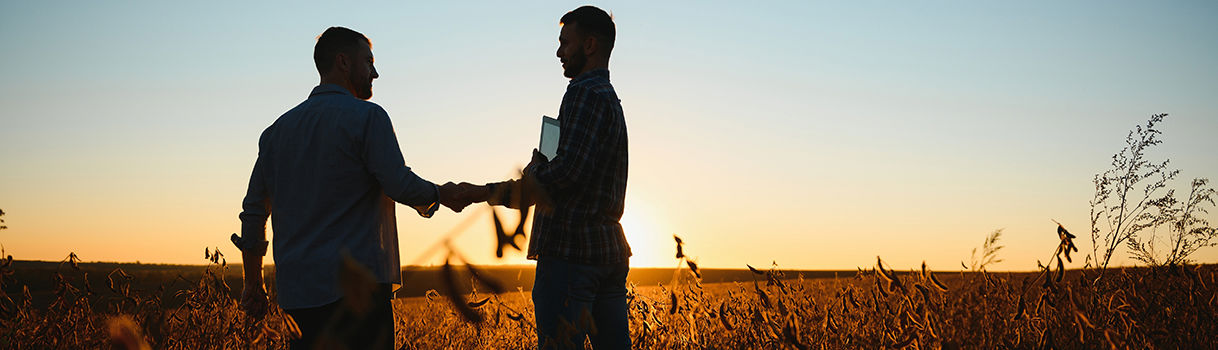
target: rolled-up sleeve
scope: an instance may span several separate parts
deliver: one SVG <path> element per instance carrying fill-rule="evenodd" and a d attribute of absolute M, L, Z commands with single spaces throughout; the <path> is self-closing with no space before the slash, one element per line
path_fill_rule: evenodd
<path fill-rule="evenodd" d="M 240 214 L 242 237 L 257 242 L 266 240 L 266 223 L 272 211 L 269 188 L 267 184 L 269 151 L 267 143 L 269 129 L 261 135 L 259 142 L 259 153 L 250 177 L 249 182 L 242 206 L 243 210 Z"/>
<path fill-rule="evenodd" d="M 391 122 L 387 113 L 379 106 L 370 110 L 369 121 L 364 134 L 365 138 L 363 154 L 369 171 L 381 185 L 385 194 L 395 201 L 414 208 L 422 217 L 430 217 L 438 207 L 438 189 L 435 184 L 418 176 L 405 163 Z"/>

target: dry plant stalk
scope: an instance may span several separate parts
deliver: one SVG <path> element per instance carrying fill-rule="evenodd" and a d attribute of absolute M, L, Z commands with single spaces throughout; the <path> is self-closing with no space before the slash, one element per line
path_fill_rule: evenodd
<path fill-rule="evenodd" d="M 1163 142 L 1158 137 L 1163 133 L 1156 128 L 1168 114 L 1154 114 L 1144 126 L 1138 125 L 1127 134 L 1125 147 L 1112 156 L 1112 168 L 1094 176 L 1095 193 L 1091 202 L 1091 236 L 1094 256 L 1102 277 L 1118 247 L 1125 244 L 1132 258 L 1152 266 L 1186 264 L 1189 256 L 1198 249 L 1216 245 L 1213 241 L 1218 235 L 1218 231 L 1203 217 L 1214 205 L 1215 190 L 1208 185 L 1208 179 L 1198 178 L 1192 180 L 1188 197 L 1182 201 L 1176 198 L 1175 189 L 1169 188 L 1181 170 L 1169 168 L 1169 159 L 1158 162 L 1147 160 L 1147 151 Z M 1160 249 L 1158 234 L 1160 226 L 1166 229 L 1168 249 Z"/>

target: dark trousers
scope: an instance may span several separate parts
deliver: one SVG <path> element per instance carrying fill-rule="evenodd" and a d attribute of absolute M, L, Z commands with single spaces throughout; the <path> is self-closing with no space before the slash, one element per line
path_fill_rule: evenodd
<path fill-rule="evenodd" d="M 392 287 L 387 284 L 378 284 L 368 304 L 363 306 L 351 305 L 347 300 L 341 299 L 333 303 L 311 308 L 284 310 L 294 319 L 301 331 L 302 337 L 290 342 L 290 348 L 294 350 L 337 349 L 392 349 L 394 345 L 394 316 L 392 308 Z"/>
<path fill-rule="evenodd" d="M 543 256 L 538 259 L 532 297 L 534 304 L 539 349 L 583 349 L 585 338 L 589 339 L 596 350 L 617 349 L 629 349 L 631 341 L 629 331 L 626 296 L 626 279 L 629 269 L 628 262 L 600 265 L 580 264 Z"/>

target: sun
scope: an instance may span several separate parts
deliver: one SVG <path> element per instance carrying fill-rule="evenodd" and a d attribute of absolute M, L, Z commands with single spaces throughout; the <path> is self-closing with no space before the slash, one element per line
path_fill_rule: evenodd
<path fill-rule="evenodd" d="M 647 206 L 647 202 L 628 197 L 623 216 L 620 222 L 633 254 L 630 260 L 631 267 L 671 267 L 678 263 L 673 257 L 675 253 L 675 246 L 670 233 L 663 232 L 657 218 L 653 216 L 656 212 Z"/>

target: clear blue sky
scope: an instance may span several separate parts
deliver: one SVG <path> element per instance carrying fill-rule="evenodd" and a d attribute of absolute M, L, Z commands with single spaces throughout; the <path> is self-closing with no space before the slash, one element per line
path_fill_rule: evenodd
<path fill-rule="evenodd" d="M 1003 269 L 1031 269 L 1055 248 L 1053 218 L 1086 238 L 1092 174 L 1105 170 L 1128 130 L 1154 113 L 1169 112 L 1157 157 L 1170 157 L 1183 178 L 1218 176 L 1218 4 L 1206 1 L 972 2 L 635 2 L 597 3 L 614 13 L 619 32 L 610 68 L 630 126 L 631 166 L 626 223 L 638 266 L 673 266 L 671 234 L 681 234 L 704 267 L 768 265 L 816 269 L 866 267 L 880 254 L 897 267 L 914 266 L 924 259 L 933 267 L 952 269 L 993 229 L 1006 228 Z M 57 260 L 73 250 L 86 260 L 200 263 L 202 246 L 229 247 L 227 235 L 240 229 L 236 218 L 260 132 L 284 111 L 303 100 L 318 80 L 310 55 L 316 35 L 331 25 L 349 26 L 371 37 L 381 78 L 374 82 L 374 100 L 389 111 L 407 161 L 419 174 L 434 181 L 490 182 L 508 178 L 537 143 L 540 115 L 555 115 L 566 82 L 555 55 L 560 15 L 584 3 L 314 3 L 0 2 L 0 161 L 0 208 L 8 213 L 0 242 L 15 258 Z M 480 210 L 425 220 L 399 210 L 403 260 L 411 262 L 438 236 Z M 456 242 L 476 262 L 495 263 L 484 218 Z M 1218 248 L 1200 252 L 1202 261 L 1218 262 Z M 501 262 L 524 262 L 516 255 Z"/>

